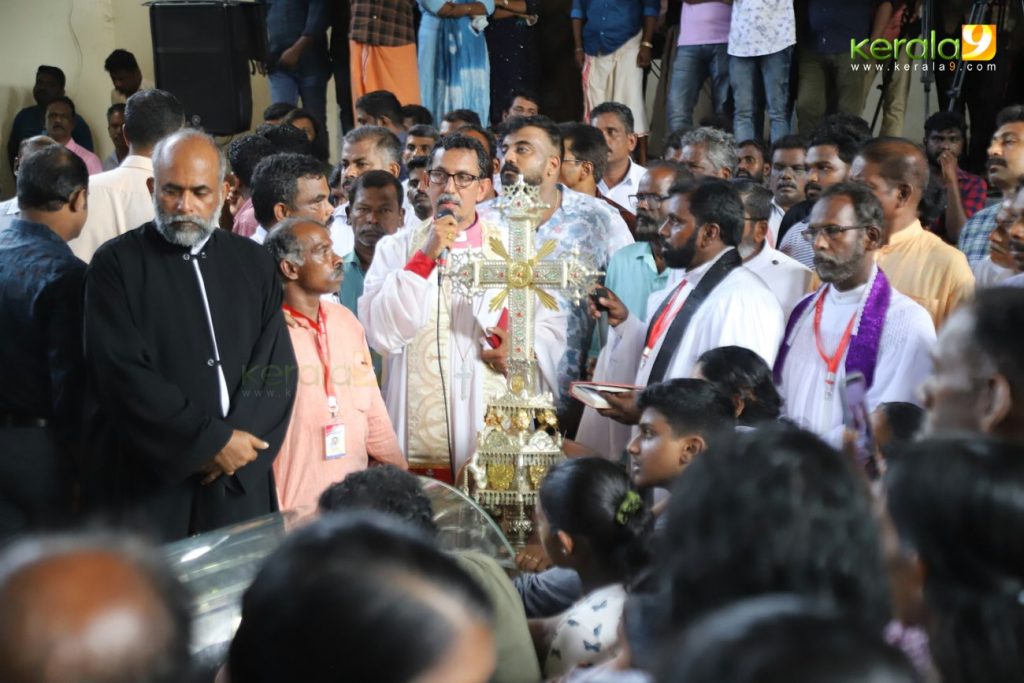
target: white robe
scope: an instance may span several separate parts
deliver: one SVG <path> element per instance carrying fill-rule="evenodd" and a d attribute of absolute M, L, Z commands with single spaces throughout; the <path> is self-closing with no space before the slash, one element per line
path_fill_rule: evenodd
<path fill-rule="evenodd" d="M 784 317 L 778 300 L 759 277 L 744 267 L 735 269 L 714 288 L 692 317 L 672 357 L 662 381 L 691 377 L 698 358 L 706 351 L 724 346 L 735 345 L 751 349 L 772 366 L 784 333 Z M 664 334 L 656 343 L 645 363 L 641 358 L 649 325 L 631 314 L 624 322 L 609 331 L 609 338 L 599 357 L 594 374 L 595 381 L 647 386 L 651 370 L 665 340 Z M 604 417 L 588 407 L 584 411 L 577 437 L 579 442 L 615 460 L 627 446 L 635 428 Z M 681 308 L 686 298 L 719 257 L 682 275 L 687 282 L 673 308 Z M 676 290 L 675 286 L 670 286 L 649 296 L 647 321 L 651 320 L 661 303 Z"/>
<path fill-rule="evenodd" d="M 777 298 L 787 318 L 797 304 L 809 291 L 814 274 L 809 268 L 765 243 L 758 254 L 743 265 L 759 276 Z"/>
<path fill-rule="evenodd" d="M 892 288 L 892 297 L 885 318 L 872 385 L 866 395 L 867 409 L 872 411 L 885 402 L 908 402 L 920 405 L 918 389 L 931 370 L 930 351 L 936 339 L 934 325 L 930 315 L 922 306 Z M 840 396 L 846 374 L 844 357 L 836 374 L 834 391 L 830 400 L 826 395 L 827 368 L 817 349 L 813 329 L 814 310 L 810 310 L 793 333 L 793 340 L 784 365 L 779 390 L 784 400 L 783 413 L 799 425 L 818 434 L 835 446 L 841 445 L 843 426 L 842 404 Z M 832 287 L 828 288 L 822 313 L 821 340 L 826 353 L 834 353 L 852 316 L 859 310 L 868 284 L 846 292 L 838 292 Z"/>
<path fill-rule="evenodd" d="M 436 269 L 426 278 L 405 269 L 412 241 L 419 230 L 401 230 L 380 240 L 364 283 L 364 291 L 357 304 L 359 318 L 365 329 L 369 346 L 385 356 L 383 396 L 402 450 L 408 455 L 409 439 L 406 400 L 410 368 L 422 360 L 409 358 L 405 352 L 423 327 L 431 323 L 438 301 L 439 286 Z M 449 366 L 445 373 L 450 431 L 457 471 L 476 450 L 477 431 L 482 430 L 487 398 L 482 384 L 486 367 L 480 358 L 487 327 L 495 327 L 501 312 L 490 313 L 487 306 L 498 290 L 489 290 L 471 300 L 454 292 L 450 306 Z M 567 314 L 563 309 L 553 313 L 535 301 L 535 347 L 541 391 L 557 392 L 557 364 L 566 350 Z M 463 369 L 472 374 L 466 381 L 466 392 L 461 391 Z M 499 228 L 503 239 L 507 239 L 504 229 Z"/>

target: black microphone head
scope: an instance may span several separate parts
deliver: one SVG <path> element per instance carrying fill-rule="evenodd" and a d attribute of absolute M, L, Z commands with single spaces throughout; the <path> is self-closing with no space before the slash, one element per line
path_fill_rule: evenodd
<path fill-rule="evenodd" d="M 449 208 L 445 208 L 438 211 L 435 215 L 435 220 L 447 217 L 454 217 L 454 212 Z"/>

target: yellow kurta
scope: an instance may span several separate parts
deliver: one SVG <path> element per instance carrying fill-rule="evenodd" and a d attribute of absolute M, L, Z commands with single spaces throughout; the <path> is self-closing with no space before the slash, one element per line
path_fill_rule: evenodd
<path fill-rule="evenodd" d="M 975 283 L 974 276 L 964 254 L 957 249 L 947 244 L 934 234 L 923 229 L 919 221 L 915 221 L 912 225 L 890 236 L 888 245 L 876 252 L 876 261 L 895 289 L 923 306 L 932 317 L 937 330 L 959 304 L 972 295 Z"/>

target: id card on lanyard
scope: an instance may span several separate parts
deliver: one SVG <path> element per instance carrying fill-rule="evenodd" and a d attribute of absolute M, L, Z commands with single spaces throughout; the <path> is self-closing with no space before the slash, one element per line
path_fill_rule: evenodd
<path fill-rule="evenodd" d="M 324 442 L 324 452 L 326 461 L 346 456 L 346 439 L 345 426 L 339 418 L 338 404 L 331 375 L 330 353 L 327 337 L 326 321 L 321 306 L 319 318 L 319 329 L 315 336 L 317 350 L 324 372 L 324 386 L 330 418 L 323 428 Z"/>
<path fill-rule="evenodd" d="M 310 323 L 314 333 L 314 342 L 318 357 L 323 369 L 323 379 L 327 405 L 330 417 L 326 424 L 322 428 L 324 448 L 324 456 L 327 461 L 343 457 L 347 454 L 346 445 L 346 431 L 344 423 L 339 418 L 338 404 L 333 385 L 325 315 L 322 305 L 319 310 L 317 322 L 286 306 L 293 315 L 297 314 Z"/>

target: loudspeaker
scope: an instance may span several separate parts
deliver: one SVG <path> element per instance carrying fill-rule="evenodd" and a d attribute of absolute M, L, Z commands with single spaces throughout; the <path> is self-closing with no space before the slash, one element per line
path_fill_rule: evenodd
<path fill-rule="evenodd" d="M 265 60 L 267 45 L 264 5 L 258 3 L 157 1 L 150 4 L 150 19 L 157 87 L 169 91 L 180 99 L 184 107 L 188 125 L 200 128 L 213 135 L 231 135 L 250 130 L 252 117 L 252 100 L 250 60 L 261 62 Z"/>

